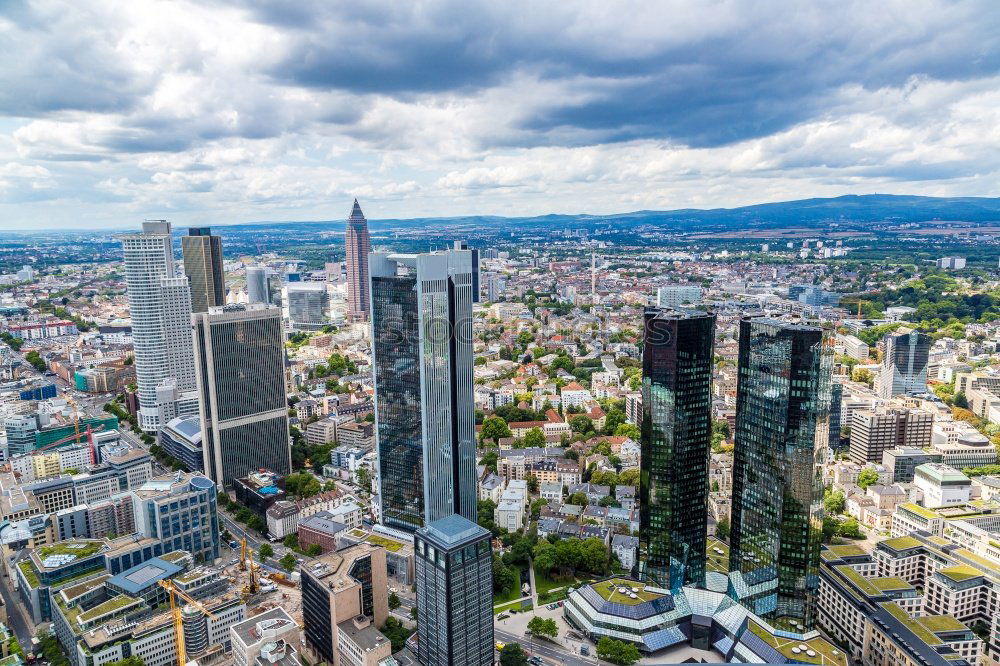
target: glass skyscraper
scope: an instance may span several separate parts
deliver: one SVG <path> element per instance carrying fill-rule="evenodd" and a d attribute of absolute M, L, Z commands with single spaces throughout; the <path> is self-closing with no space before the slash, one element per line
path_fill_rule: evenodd
<path fill-rule="evenodd" d="M 211 307 L 221 306 L 225 304 L 225 284 L 221 240 L 219 236 L 211 234 L 210 228 L 189 228 L 189 234 L 181 238 L 184 270 L 190 282 L 192 312 L 205 312 Z"/>
<path fill-rule="evenodd" d="M 462 516 L 454 514 L 433 522 L 417 531 L 414 540 L 418 645 L 418 659 L 425 666 L 448 666 L 455 664 L 474 666 L 491 666 L 494 662 L 494 622 L 492 594 L 492 561 L 491 532 Z"/>
<path fill-rule="evenodd" d="M 432 521 L 457 513 L 475 522 L 477 511 L 475 472 L 475 429 L 472 336 L 472 268 L 470 251 L 451 251 L 413 255 L 372 253 L 369 260 L 376 425 L 382 524 L 409 533 Z"/>
<path fill-rule="evenodd" d="M 715 315 L 708 312 L 647 308 L 645 312 L 645 330 L 643 350 L 640 492 L 641 577 L 662 587 L 676 590 L 684 585 L 704 586 L 705 576 L 709 458 L 711 447 L 711 383 L 713 367 Z"/>
<path fill-rule="evenodd" d="M 227 484 L 263 467 L 283 476 L 291 472 L 287 400 L 286 396 L 284 340 L 280 307 L 231 305 L 195 314 L 195 342 L 204 468 L 206 475 L 222 486 Z"/>
<path fill-rule="evenodd" d="M 823 513 L 822 466 L 828 453 L 832 350 L 821 328 L 767 318 L 741 320 L 740 325 L 730 561 L 730 595 L 746 604 L 752 611 L 772 621 L 778 629 L 802 633 L 815 628 Z"/>

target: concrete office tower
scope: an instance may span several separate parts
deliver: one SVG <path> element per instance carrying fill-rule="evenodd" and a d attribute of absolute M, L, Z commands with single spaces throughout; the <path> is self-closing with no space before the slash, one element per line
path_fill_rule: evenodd
<path fill-rule="evenodd" d="M 883 356 L 881 372 L 878 378 L 878 392 L 881 397 L 888 398 L 897 395 L 909 395 L 927 393 L 927 368 L 930 348 L 932 341 L 929 335 L 905 328 L 886 335 L 884 339 L 885 350 Z"/>
<path fill-rule="evenodd" d="M 711 383 L 714 361 L 715 314 L 698 311 L 674 311 L 647 307 L 645 314 L 645 330 L 643 350 L 640 498 L 641 577 L 661 587 L 675 590 L 685 585 L 704 586 L 705 580 L 709 459 L 711 451 Z"/>
<path fill-rule="evenodd" d="M 370 300 L 368 292 L 369 286 L 369 254 L 372 248 L 366 220 L 356 198 L 348 220 L 345 238 L 348 318 L 353 321 L 364 321 L 369 315 Z"/>
<path fill-rule="evenodd" d="M 414 537 L 418 647 L 418 660 L 424 666 L 448 666 L 460 664 L 472 666 L 489 666 L 493 664 L 494 646 L 492 595 L 492 562 L 491 535 L 489 531 L 459 515 L 452 515 L 433 522 L 418 530 Z"/>
<path fill-rule="evenodd" d="M 916 409 L 886 408 L 869 410 L 857 410 L 852 413 L 849 455 L 852 461 L 863 466 L 870 462 L 881 463 L 885 451 L 900 447 L 921 449 L 930 447 L 931 443 L 934 418 L 932 413 Z"/>
<path fill-rule="evenodd" d="M 277 276 L 273 275 L 269 268 L 262 266 L 251 266 L 246 269 L 246 276 L 248 296 L 248 303 L 253 304 L 278 304 L 273 302 L 272 295 L 273 290 L 272 283 L 279 282 Z"/>
<path fill-rule="evenodd" d="M 257 305 L 249 306 L 230 305 L 194 315 L 202 448 L 205 474 L 220 485 L 230 485 L 232 481 L 264 467 L 284 477 L 292 471 L 285 380 L 285 357 L 281 313 L 278 307 Z"/>
<path fill-rule="evenodd" d="M 480 253 L 479 249 L 469 247 L 467 241 L 455 241 L 454 246 L 454 250 L 468 250 L 471 252 L 472 264 L 472 299 L 474 303 L 480 302 L 481 298 L 480 289 Z"/>
<path fill-rule="evenodd" d="M 422 254 L 397 254 L 375 253 L 370 254 L 372 351 L 382 523 L 388 527 L 410 533 L 429 522 L 457 513 L 475 522 L 477 512 L 472 334 L 472 269 L 470 251 L 451 251 Z M 406 275 L 397 275 L 398 267 L 405 267 Z"/>
<path fill-rule="evenodd" d="M 192 312 L 205 312 L 210 307 L 225 305 L 225 281 L 222 256 L 221 237 L 212 234 L 209 227 L 189 229 L 189 234 L 181 238 L 184 271 L 190 282 Z"/>
<path fill-rule="evenodd" d="M 317 282 L 295 282 L 287 285 L 286 289 L 288 305 L 289 321 L 292 328 L 303 330 L 319 330 L 328 323 L 329 299 L 325 283 Z"/>
<path fill-rule="evenodd" d="M 191 314 L 190 288 L 186 277 L 177 277 L 172 247 L 171 225 L 164 221 L 146 221 L 141 233 L 122 235 L 126 284 L 131 318 L 139 409 L 139 424 L 144 431 L 151 432 L 175 417 L 198 413 L 190 318 Z"/>
<path fill-rule="evenodd" d="M 832 362 L 832 350 L 821 329 L 768 318 L 757 318 L 740 321 L 736 425 L 733 479 L 729 594 L 784 631 L 804 633 L 815 627 L 823 514 L 823 486 L 822 467 L 827 455 Z"/>
<path fill-rule="evenodd" d="M 360 663 L 365 666 L 386 663 L 380 660 L 368 659 L 369 654 L 360 654 L 348 648 L 359 643 L 367 643 L 366 650 L 383 649 L 375 644 L 381 636 L 375 627 L 382 627 L 389 615 L 388 596 L 387 556 L 385 548 L 366 542 L 361 542 L 339 551 L 321 555 L 300 567 L 303 631 L 306 646 L 313 654 L 310 659 L 311 663 L 325 662 L 331 666 L 353 666 Z M 353 621 L 363 617 L 371 622 L 367 638 L 354 635 L 358 628 Z"/>

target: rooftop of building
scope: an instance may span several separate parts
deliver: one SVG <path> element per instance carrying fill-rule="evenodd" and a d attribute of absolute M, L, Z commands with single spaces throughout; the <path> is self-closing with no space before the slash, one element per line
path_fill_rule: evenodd
<path fill-rule="evenodd" d="M 365 615 L 338 622 L 338 630 L 343 633 L 364 652 L 378 648 L 387 644 L 389 640 L 370 623 L 370 619 Z"/>
<path fill-rule="evenodd" d="M 123 590 L 128 594 L 136 595 L 160 581 L 173 577 L 182 571 L 181 567 L 176 564 L 160 558 L 153 558 L 145 562 L 130 568 L 112 577 L 108 582 L 112 585 Z"/>
<path fill-rule="evenodd" d="M 490 534 L 484 528 L 457 514 L 453 514 L 432 522 L 420 529 L 418 533 L 429 540 L 447 548 L 452 548 L 481 539 Z"/>
<path fill-rule="evenodd" d="M 232 626 L 232 630 L 245 645 L 252 645 L 260 641 L 265 632 L 272 630 L 280 630 L 296 624 L 294 620 L 285 609 L 279 606 L 254 616 Z"/>

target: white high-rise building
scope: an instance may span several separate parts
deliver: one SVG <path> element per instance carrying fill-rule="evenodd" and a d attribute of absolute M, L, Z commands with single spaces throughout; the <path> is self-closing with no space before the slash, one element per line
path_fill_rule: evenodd
<path fill-rule="evenodd" d="M 138 389 L 140 426 L 146 432 L 153 432 L 177 416 L 197 415 L 198 411 L 191 322 L 191 296 L 187 278 L 177 276 L 172 246 L 171 225 L 164 221 L 143 222 L 142 233 L 122 235 L 126 283 L 131 317 L 136 375 Z"/>

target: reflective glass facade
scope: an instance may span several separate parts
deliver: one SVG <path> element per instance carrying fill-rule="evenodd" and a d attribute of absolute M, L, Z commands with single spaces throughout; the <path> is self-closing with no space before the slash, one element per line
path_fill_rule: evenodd
<path fill-rule="evenodd" d="M 430 521 L 456 513 L 474 519 L 477 512 L 475 477 L 475 425 L 473 389 L 471 262 L 468 250 L 416 255 L 371 254 L 371 310 L 376 421 L 381 488 L 382 522 L 387 526 L 411 532 Z M 406 274 L 396 274 L 400 265 L 405 267 Z"/>
<path fill-rule="evenodd" d="M 713 366 L 715 314 L 692 311 L 679 312 L 650 307 L 645 314 L 645 332 L 643 350 L 643 414 L 641 428 L 640 506 L 641 577 L 662 587 L 677 589 L 684 585 L 704 585 L 707 524 L 708 475 L 711 444 L 711 382 Z"/>
<path fill-rule="evenodd" d="M 809 631 L 815 624 L 823 513 L 822 465 L 828 452 L 832 349 L 820 328 L 764 318 L 743 320 L 740 324 L 738 383 L 733 485 L 730 566 L 730 595 L 743 601 L 756 613 L 771 620 L 777 628 L 790 631 Z"/>

